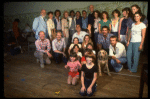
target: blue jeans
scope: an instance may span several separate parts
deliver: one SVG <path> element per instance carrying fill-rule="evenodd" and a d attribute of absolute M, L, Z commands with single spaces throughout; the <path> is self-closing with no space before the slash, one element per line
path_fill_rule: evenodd
<path fill-rule="evenodd" d="M 82 93 L 80 90 L 79 94 L 82 96 L 87 96 L 85 95 L 90 96 L 92 96 L 96 90 L 96 81 L 92 88 L 92 93 L 88 94 L 87 91 L 88 88 L 92 82 L 92 79 L 86 79 L 84 76 L 84 84 L 86 89 L 87 90 Z"/>
<path fill-rule="evenodd" d="M 111 66 L 114 68 L 115 72 L 119 72 L 122 67 L 122 64 L 126 63 L 127 61 L 126 57 L 122 57 L 117 59 L 121 61 L 121 63 L 119 64 L 115 61 L 117 60 L 111 59 L 110 62 Z"/>
<path fill-rule="evenodd" d="M 56 63 L 60 63 L 61 61 L 61 60 L 66 64 L 67 64 L 67 60 L 68 61 L 66 57 L 63 56 L 63 54 L 57 53 L 56 54 L 53 50 L 53 56 Z"/>
<path fill-rule="evenodd" d="M 139 47 L 141 42 L 135 42 L 137 43 L 130 42 L 127 49 L 127 61 L 128 69 L 132 72 L 137 72 L 138 65 L 140 53 L 141 51 L 138 50 Z"/>

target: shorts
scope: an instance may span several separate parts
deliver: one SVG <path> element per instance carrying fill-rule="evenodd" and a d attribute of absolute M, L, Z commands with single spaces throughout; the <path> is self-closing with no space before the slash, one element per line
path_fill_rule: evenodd
<path fill-rule="evenodd" d="M 71 75 L 72 78 L 76 76 L 79 76 L 79 72 L 70 72 L 72 71 L 68 72 L 68 75 Z"/>

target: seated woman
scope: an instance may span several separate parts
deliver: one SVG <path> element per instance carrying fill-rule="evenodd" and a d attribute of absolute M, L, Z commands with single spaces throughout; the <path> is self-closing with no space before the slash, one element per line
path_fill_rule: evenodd
<path fill-rule="evenodd" d="M 74 45 L 77 44 L 81 50 L 81 44 L 79 44 L 79 40 L 76 36 L 73 40 L 73 42 L 70 46 L 68 50 L 69 56 L 70 54 L 70 52 Z"/>
<path fill-rule="evenodd" d="M 82 48 L 83 52 L 85 50 L 88 43 L 91 43 L 93 46 L 93 43 L 89 35 L 85 35 L 84 40 L 83 38 Z"/>
<path fill-rule="evenodd" d="M 82 54 L 80 51 L 80 49 L 78 45 L 76 44 L 75 44 L 72 49 L 71 52 L 71 53 L 75 52 L 77 55 L 77 61 L 78 59 L 80 63 L 81 62 Z"/>

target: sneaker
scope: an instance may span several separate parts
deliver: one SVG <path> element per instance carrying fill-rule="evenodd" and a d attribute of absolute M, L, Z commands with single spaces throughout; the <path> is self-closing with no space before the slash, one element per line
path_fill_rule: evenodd
<path fill-rule="evenodd" d="M 44 64 L 40 64 L 41 68 L 44 68 Z"/>
<path fill-rule="evenodd" d="M 120 72 L 123 68 L 123 64 L 121 68 L 119 71 Z"/>

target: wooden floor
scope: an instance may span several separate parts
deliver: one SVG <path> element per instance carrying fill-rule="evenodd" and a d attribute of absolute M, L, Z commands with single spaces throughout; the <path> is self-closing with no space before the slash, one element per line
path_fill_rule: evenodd
<path fill-rule="evenodd" d="M 79 94 L 81 83 L 79 79 L 77 86 L 68 85 L 67 82 L 67 76 L 69 69 L 65 69 L 64 67 L 64 63 L 62 63 L 58 65 L 55 64 L 53 60 L 52 59 L 52 64 L 48 65 L 45 65 L 45 69 L 41 69 L 39 64 L 37 63 L 32 51 L 30 54 L 25 53 L 12 56 L 10 55 L 5 58 L 9 63 L 4 63 L 4 97 L 9 98 L 15 98 L 19 97 L 20 98 L 24 97 L 25 98 L 42 98 L 47 97 L 45 98 L 54 97 L 60 98 L 67 97 L 78 98 L 83 98 Z M 102 98 L 100 97 L 108 98 L 112 98 L 116 97 L 123 98 L 127 98 L 132 97 L 137 98 L 139 94 L 140 78 L 140 67 L 145 59 L 143 59 L 143 56 L 141 56 L 141 60 L 142 59 L 139 63 L 139 68 L 137 73 L 130 74 L 127 70 L 128 69 L 123 69 L 119 74 L 115 73 L 111 73 L 112 76 L 103 75 L 102 77 L 98 77 L 97 84 L 97 90 L 92 97 L 93 98 Z M 146 84 L 144 86 L 143 97 L 148 97 L 148 88 Z M 59 91 L 59 94 L 54 93 Z"/>

